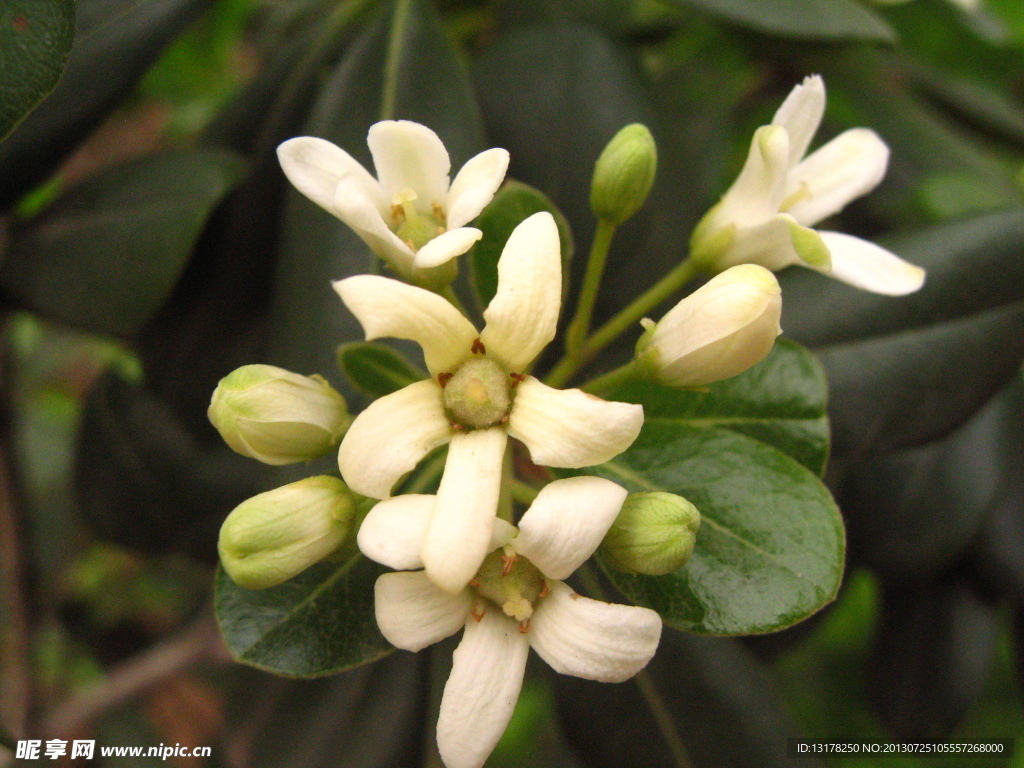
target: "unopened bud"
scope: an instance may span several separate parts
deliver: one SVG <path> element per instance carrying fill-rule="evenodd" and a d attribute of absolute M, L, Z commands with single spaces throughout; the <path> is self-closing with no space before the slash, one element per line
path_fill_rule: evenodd
<path fill-rule="evenodd" d="M 336 447 L 351 421 L 344 398 L 320 376 L 303 376 L 270 365 L 247 365 L 236 370 L 221 380 L 213 395 L 208 412 L 209 418 L 232 450 L 271 465 L 280 465 L 310 460 L 324 455 Z"/>
<path fill-rule="evenodd" d="M 234 509 L 225 520 L 220 531 L 218 550 L 223 567 L 235 583 L 247 589 L 262 589 L 275 586 L 295 576 L 336 550 L 347 538 L 355 511 L 357 498 L 340 479 L 329 476 L 315 476 L 251 497 Z"/>
<path fill-rule="evenodd" d="M 736 375 L 758 363 L 768 354 L 780 332 L 781 291 L 775 276 L 765 268 L 750 263 L 733 267 L 716 276 L 695 292 L 682 300 L 656 324 L 646 321 L 648 330 L 637 343 L 636 358 L 641 375 L 664 385 L 678 387 L 698 387 Z"/>
<path fill-rule="evenodd" d="M 645 492 L 630 494 L 599 549 L 609 565 L 623 572 L 659 576 L 674 572 L 686 563 L 693 551 L 701 517 L 695 506 L 684 498 L 670 493 L 660 492 Z"/>
<path fill-rule="evenodd" d="M 602 152 L 596 163 L 591 187 L 591 206 L 597 218 L 615 225 L 619 225 L 635 214 L 647 198 L 653 184 L 657 163 L 657 152 L 654 140 L 649 130 L 643 124 L 635 123 L 623 128 L 616 134 Z"/>

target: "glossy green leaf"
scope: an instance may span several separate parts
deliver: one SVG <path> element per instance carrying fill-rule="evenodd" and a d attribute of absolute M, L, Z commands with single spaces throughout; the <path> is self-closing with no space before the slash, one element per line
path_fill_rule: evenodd
<path fill-rule="evenodd" d="M 562 675 L 557 676 L 560 713 L 566 737 L 591 768 L 678 768 L 689 765 L 722 768 L 787 768 L 797 763 L 805 768 L 823 768 L 813 756 L 795 762 L 786 757 L 785 737 L 801 737 L 801 729 L 789 715 L 773 674 L 735 639 L 695 637 L 665 629 L 655 657 L 641 674 L 628 683 L 614 686 Z"/>
<path fill-rule="evenodd" d="M 76 4 L 75 39 L 64 73 L 50 97 L 29 115 L 0 147 L 0 210 L 5 209 L 20 196 L 46 179 L 63 159 L 131 89 L 160 53 L 164 46 L 211 4 L 211 0 L 78 0 Z"/>
<path fill-rule="evenodd" d="M 0 141 L 7 137 L 14 128 L 56 85 L 61 75 L 74 38 L 75 6 L 73 0 L 7 0 L 0 9 Z"/>
<path fill-rule="evenodd" d="M 343 148 L 370 170 L 373 166 L 365 140 L 370 126 L 381 119 L 394 118 L 419 121 L 438 133 L 450 155 L 453 171 L 486 146 L 475 96 L 465 70 L 445 34 L 433 5 L 425 0 L 406 0 L 384 6 L 377 20 L 357 37 L 321 89 L 301 133 L 328 139 Z M 293 370 L 317 371 L 326 376 L 357 408 L 367 399 L 337 372 L 336 349 L 339 343 L 364 338 L 361 327 L 331 288 L 331 281 L 379 269 L 369 249 L 344 224 L 295 191 L 286 204 L 279 248 L 268 362 Z"/>
<path fill-rule="evenodd" d="M 976 412 L 990 397 L 1016 376 L 1024 353 L 1024 301 L 952 321 L 825 348 L 818 353 L 826 371 L 830 387 L 829 415 L 833 432 L 833 451 L 836 456 L 852 455 L 862 457 L 926 443 L 946 435 Z"/>
<path fill-rule="evenodd" d="M 760 0 L 753 2 L 746 0 L 671 0 L 675 5 L 688 8 L 694 7 L 714 13 L 739 24 L 763 32 L 789 37 L 830 40 L 835 39 L 855 39 L 893 41 L 896 35 L 883 18 L 866 7 L 850 0 Z"/>
<path fill-rule="evenodd" d="M 563 274 L 567 274 L 573 251 L 572 235 L 567 221 L 546 195 L 524 183 L 509 179 L 472 225 L 483 231 L 483 236 L 467 254 L 466 259 L 472 271 L 472 282 L 478 307 L 482 311 L 496 294 L 498 278 L 497 264 L 504 246 L 515 227 L 526 218 L 541 211 L 551 212 L 557 222 L 562 252 Z"/>
<path fill-rule="evenodd" d="M 427 378 L 427 374 L 419 368 L 410 363 L 396 351 L 382 344 L 363 342 L 353 342 L 340 346 L 337 351 L 338 362 L 342 370 L 356 388 L 372 398 L 381 397 L 396 391 L 412 383 Z"/>
<path fill-rule="evenodd" d="M 835 344 L 929 326 L 1024 300 L 1024 259 L 1019 257 L 1024 248 L 1024 208 L 1011 209 L 929 227 L 915 232 L 882 239 L 881 244 L 927 271 L 926 284 L 917 292 L 906 296 L 890 297 L 869 293 L 803 269 L 789 269 L 781 277 L 784 293 L 782 325 L 788 335 L 813 347 Z"/>
<path fill-rule="evenodd" d="M 699 634 L 716 635 L 754 634 L 779 630 L 809 616 L 835 598 L 843 571 L 845 536 L 842 520 L 828 490 L 811 471 L 772 447 L 725 428 L 653 421 L 646 424 L 632 447 L 611 462 L 585 470 L 587 474 L 600 474 L 633 491 L 666 491 L 684 496 L 699 509 L 702 519 L 693 556 L 682 569 L 662 577 L 628 575 L 610 569 L 606 572 L 619 589 L 634 602 L 656 609 L 670 626 Z"/>
<path fill-rule="evenodd" d="M 240 180 L 245 166 L 237 156 L 223 151 L 187 150 L 154 155 L 113 168 L 68 191 L 36 219 L 14 235 L 7 257 L 0 267 L 0 285 L 30 309 L 84 329 L 125 336 L 135 333 L 164 304 L 191 255 L 192 249 L 214 207 Z"/>
<path fill-rule="evenodd" d="M 828 458 L 829 431 L 825 413 L 827 390 L 824 373 L 814 356 L 795 342 L 779 338 L 771 352 L 761 363 L 734 377 L 713 384 L 699 391 L 674 389 L 644 382 L 635 382 L 619 387 L 608 394 L 609 399 L 643 404 L 646 424 L 657 424 L 666 426 L 719 427 L 735 431 L 770 445 L 789 455 L 816 473 L 822 473 Z"/>
<path fill-rule="evenodd" d="M 222 636 L 236 661 L 290 677 L 318 677 L 339 672 L 378 659 L 393 650 L 379 632 L 374 613 L 374 581 L 385 569 L 360 555 L 351 553 L 339 560 L 320 562 L 282 585 L 262 590 L 250 590 L 239 587 L 219 568 L 215 588 L 215 607 Z"/>

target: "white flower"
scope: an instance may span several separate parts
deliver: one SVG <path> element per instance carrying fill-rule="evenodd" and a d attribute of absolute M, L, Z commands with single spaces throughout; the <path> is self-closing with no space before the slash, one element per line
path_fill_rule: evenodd
<path fill-rule="evenodd" d="M 339 467 L 346 482 L 356 492 L 378 499 L 387 498 L 400 478 L 412 470 L 429 451 L 450 442 L 448 457 L 422 555 L 429 575 L 442 589 L 458 593 L 473 576 L 487 552 L 496 513 L 504 453 L 509 435 L 523 441 L 536 464 L 575 469 L 605 462 L 630 446 L 643 424 L 642 406 L 602 400 L 578 390 L 556 390 L 523 373 L 555 334 L 561 298 L 561 260 L 556 222 L 548 212 L 530 216 L 513 231 L 498 262 L 498 291 L 485 312 L 486 327 L 481 333 L 445 299 L 429 291 L 379 276 L 362 275 L 335 282 L 334 287 L 363 326 L 368 340 L 388 336 L 416 341 L 422 346 L 427 366 L 433 378 L 415 383 L 374 402 L 354 420 L 339 449 Z"/>
<path fill-rule="evenodd" d="M 368 142 L 377 174 L 376 180 L 344 150 L 325 140 L 313 137 L 295 137 L 278 146 L 278 155 L 285 174 L 302 193 L 347 224 L 402 277 L 409 279 L 417 268 L 436 267 L 465 252 L 483 235 L 478 229 L 464 226 L 482 212 L 503 180 L 510 159 L 506 149 L 492 148 L 469 160 L 449 185 L 450 159 L 439 137 L 426 126 L 407 121 L 382 121 L 369 128 Z"/>
<path fill-rule="evenodd" d="M 647 608 L 605 603 L 578 595 L 562 581 L 592 555 L 615 520 L 627 491 L 603 478 L 578 477 L 553 482 L 543 488 L 516 528 L 500 520 L 490 546 L 493 551 L 470 586 L 454 594 L 440 590 L 422 571 L 389 573 L 378 578 L 375 588 L 376 620 L 386 639 L 399 648 L 415 652 L 466 628 L 454 655 L 452 672 L 443 694 L 437 728 L 439 752 L 448 768 L 481 768 L 510 721 L 521 686 L 530 646 L 557 672 L 603 682 L 623 682 L 647 665 L 660 641 L 662 622 L 657 613 Z M 367 515 L 357 539 L 365 555 L 393 568 L 410 569 L 422 566 L 418 553 L 434 507 L 434 496 L 403 495 L 380 503 Z"/>
<path fill-rule="evenodd" d="M 664 385 L 678 387 L 699 387 L 739 374 L 759 362 L 769 353 L 780 330 L 781 291 L 774 274 L 762 267 L 752 263 L 732 267 L 717 275 L 696 291 L 683 299 L 656 324 L 645 319 L 649 331 L 638 341 L 636 358 L 644 375 Z"/>
<path fill-rule="evenodd" d="M 756 263 L 775 271 L 791 264 L 806 265 L 857 287 L 882 294 L 901 295 L 917 291 L 924 282 L 925 270 L 906 262 L 875 244 L 838 232 L 817 231 L 809 228 L 873 189 L 885 175 L 890 150 L 875 132 L 864 128 L 849 129 L 808 156 L 804 156 L 825 112 L 825 88 L 820 76 L 810 76 L 790 93 L 770 124 L 756 130 L 746 164 L 731 188 L 695 228 L 691 244 L 692 256 L 716 271 L 741 263 Z"/>

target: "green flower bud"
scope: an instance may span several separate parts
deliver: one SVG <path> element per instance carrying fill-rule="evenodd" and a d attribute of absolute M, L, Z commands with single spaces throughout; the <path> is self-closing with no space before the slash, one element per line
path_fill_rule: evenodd
<path fill-rule="evenodd" d="M 357 498 L 340 479 L 328 476 L 316 476 L 295 482 L 250 498 L 234 509 L 222 524 L 218 544 L 220 559 L 225 570 L 235 583 L 249 589 L 262 589 L 275 586 L 297 575 L 336 550 L 347 538 L 356 508 Z"/>
<path fill-rule="evenodd" d="M 616 134 L 602 152 L 596 163 L 591 187 L 591 207 L 599 219 L 619 226 L 634 214 L 646 200 L 654 181 L 657 162 L 657 152 L 654 140 L 648 129 L 643 124 L 635 123 L 623 128 Z"/>
<path fill-rule="evenodd" d="M 661 492 L 645 492 L 629 494 L 618 516 L 602 543 L 600 550 L 608 564 L 620 571 L 657 576 L 674 572 L 684 565 L 692 554 L 700 521 L 699 512 L 693 504 L 678 495 Z"/>
<path fill-rule="evenodd" d="M 221 380 L 212 397 L 207 416 L 230 447 L 237 452 L 268 464 L 279 465 L 310 460 L 324 455 L 336 447 L 351 421 L 344 398 L 320 376 L 303 376 L 270 365 L 247 365 L 236 370 Z"/>

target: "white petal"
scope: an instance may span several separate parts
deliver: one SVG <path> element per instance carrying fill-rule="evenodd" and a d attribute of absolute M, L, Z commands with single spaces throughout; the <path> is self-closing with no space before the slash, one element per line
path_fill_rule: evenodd
<path fill-rule="evenodd" d="M 554 337 L 561 303 L 561 256 L 557 226 L 550 212 L 540 212 L 527 218 L 515 228 L 505 246 L 498 264 L 498 290 L 483 315 L 487 323 L 481 337 L 488 355 L 497 359 L 511 372 L 522 372 Z"/>
<path fill-rule="evenodd" d="M 439 590 L 422 571 L 383 574 L 375 582 L 375 610 L 377 623 L 384 637 L 394 646 L 414 652 L 452 635 L 464 626 L 469 614 L 473 598 L 469 590 L 453 595 Z"/>
<path fill-rule="evenodd" d="M 395 195 L 407 188 L 418 194 L 415 203 L 417 210 L 424 213 L 432 213 L 433 205 L 444 206 L 448 195 L 450 162 L 448 154 L 439 137 L 427 127 L 410 121 L 383 121 L 371 126 L 368 135 L 368 144 L 372 154 L 379 181 L 385 197 L 390 204 Z"/>
<path fill-rule="evenodd" d="M 390 230 L 375 205 L 362 191 L 359 181 L 353 176 L 346 176 L 340 179 L 335 189 L 332 211 L 346 224 L 381 258 L 401 274 L 405 274 L 411 267 L 414 252 Z"/>
<path fill-rule="evenodd" d="M 520 521 L 518 537 L 511 542 L 515 550 L 526 557 L 548 577 L 554 579 L 565 579 L 594 553 L 615 520 L 628 493 L 625 489 L 610 480 L 594 477 L 577 477 L 553 481 L 543 488 Z"/>
<path fill-rule="evenodd" d="M 732 242 L 716 265 L 719 270 L 736 265 L 751 263 L 776 271 L 793 264 L 807 263 L 826 268 L 829 262 L 828 252 L 815 231 L 800 225 L 788 214 L 778 214 L 758 225 L 736 229 Z"/>
<path fill-rule="evenodd" d="M 359 275 L 332 283 L 346 305 L 362 324 L 368 340 L 389 337 L 413 340 L 423 348 L 426 364 L 432 375 L 452 370 L 470 354 L 471 347 L 478 334 L 472 324 L 453 306 L 445 299 L 433 292 L 392 279 L 374 275 Z"/>
<path fill-rule="evenodd" d="M 329 141 L 314 137 L 297 137 L 278 145 L 277 154 L 283 170 L 293 185 L 301 192 L 326 210 L 335 213 L 335 190 L 342 177 L 350 176 L 362 193 L 378 212 L 384 204 L 384 196 L 377 181 L 349 154 Z"/>
<path fill-rule="evenodd" d="M 453 656 L 453 668 L 444 690 L 438 718 L 437 737 L 439 752 L 447 768 L 481 768 L 493 750 L 511 719 L 521 688 L 529 647 L 526 636 L 519 633 L 517 625 L 492 607 L 484 615 L 481 621 L 467 621 L 465 633 Z"/>
<path fill-rule="evenodd" d="M 639 405 L 604 400 L 577 389 L 557 390 L 545 385 L 533 377 L 527 377 L 518 385 L 508 424 L 509 434 L 525 443 L 534 462 L 543 466 L 577 468 L 599 464 L 609 460 L 629 447 L 638 435 L 643 423 L 643 408 Z"/>
<path fill-rule="evenodd" d="M 443 409 L 440 386 L 434 380 L 424 380 L 407 386 L 375 401 L 356 417 L 342 441 L 339 452 L 339 466 L 343 479 L 356 492 L 372 498 L 386 499 L 397 481 L 413 469 L 426 454 L 449 441 L 452 431 Z"/>
<path fill-rule="evenodd" d="M 448 195 L 447 214 L 447 226 L 451 229 L 463 226 L 477 216 L 491 200 L 504 179 L 509 162 L 509 152 L 500 148 L 493 148 L 479 154 L 469 160 L 461 169 L 452 182 Z"/>
<path fill-rule="evenodd" d="M 925 279 L 925 270 L 902 259 L 883 248 L 872 243 L 846 234 L 834 232 L 819 232 L 832 256 L 832 267 L 830 271 L 822 270 L 830 276 L 859 288 L 884 295 L 904 295 L 915 292 L 922 287 Z"/>
<path fill-rule="evenodd" d="M 556 672 L 603 682 L 622 682 L 633 676 L 648 663 L 656 651 L 662 628 L 661 619 L 655 611 L 646 608 L 605 603 L 577 595 L 564 582 L 555 581 L 550 584 L 551 593 L 537 603 L 528 635 L 532 647 Z"/>
<path fill-rule="evenodd" d="M 786 129 L 779 126 L 763 126 L 755 132 L 745 165 L 736 180 L 714 210 L 714 222 L 704 225 L 712 232 L 730 224 L 742 227 L 759 224 L 777 213 L 784 198 L 784 190 L 790 166 L 789 159 L 790 143 Z"/>
<path fill-rule="evenodd" d="M 405 494 L 382 501 L 373 507 L 363 521 L 357 535 L 357 543 L 361 552 L 374 561 L 397 570 L 410 570 L 423 568 L 421 551 L 436 499 L 434 495 Z"/>
<path fill-rule="evenodd" d="M 819 75 L 813 75 L 805 78 L 803 82 L 794 88 L 774 115 L 772 124 L 785 127 L 789 135 L 791 165 L 795 165 L 805 154 L 824 114 L 826 99 L 824 82 Z"/>
<path fill-rule="evenodd" d="M 445 263 L 451 259 L 467 252 L 483 234 L 479 229 L 463 227 L 448 231 L 430 240 L 417 251 L 414 260 L 415 266 L 421 268 L 435 267 Z"/>
<path fill-rule="evenodd" d="M 449 592 L 458 592 L 473 578 L 489 550 L 496 514 L 507 435 L 502 427 L 493 427 L 464 433 L 457 433 L 452 439 L 434 510 L 423 547 L 422 557 L 428 575 L 441 588 Z"/>
<path fill-rule="evenodd" d="M 789 213 L 802 225 L 810 226 L 839 211 L 851 201 L 874 189 L 885 175 L 889 156 L 889 148 L 875 132 L 865 128 L 857 128 L 846 131 L 813 153 L 794 168 L 787 183 L 785 195 L 789 204 L 784 201 L 782 209 Z"/>

